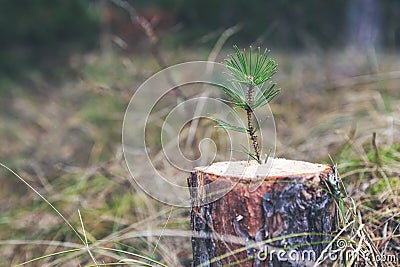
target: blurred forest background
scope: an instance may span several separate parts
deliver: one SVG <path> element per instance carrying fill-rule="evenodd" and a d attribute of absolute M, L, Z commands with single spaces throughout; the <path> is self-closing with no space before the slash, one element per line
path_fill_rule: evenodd
<path fill-rule="evenodd" d="M 0 0 L 0 162 L 14 170 L 58 209 L 76 230 L 77 234 L 31 189 L 4 167 L 0 171 L 0 266 L 10 266 L 34 259 L 28 266 L 74 266 L 98 263 L 114 263 L 128 258 L 163 266 L 189 266 L 191 255 L 188 209 L 171 208 L 150 198 L 131 181 L 123 161 L 121 145 L 121 131 L 124 112 L 135 89 L 150 76 L 167 66 L 191 60 L 207 60 L 222 61 L 235 43 L 243 47 L 252 45 L 270 48 L 279 66 L 277 82 L 284 90 L 272 106 L 278 130 L 277 156 L 303 160 L 331 163 L 329 156 L 336 162 L 349 195 L 353 198 L 365 224 L 366 230 L 382 253 L 400 253 L 400 200 L 400 87 L 400 0 L 333 0 L 329 1 L 307 0 L 290 1 L 286 0 L 255 1 L 223 0 L 216 1 L 158 0 L 71 0 L 67 1 L 43 0 L 34 1 Z M 83 233 L 93 246 L 93 256 L 82 249 Z M 159 136 L 149 136 L 154 147 L 159 147 Z"/>
<path fill-rule="evenodd" d="M 200 47 L 211 48 L 223 30 L 236 25 L 241 25 L 241 30 L 231 42 L 266 44 L 271 48 L 294 50 L 331 49 L 350 46 L 362 47 L 371 45 L 376 48 L 394 51 L 400 44 L 400 27 L 398 22 L 400 3 L 395 0 L 380 1 L 374 0 L 336 0 L 325 3 L 316 0 L 288 1 L 270 1 L 262 2 L 254 0 L 246 1 L 233 0 L 209 1 L 156 0 L 152 1 L 133 1 L 132 3 L 139 13 L 152 24 L 154 29 L 160 36 L 160 43 L 168 47 Z M 122 50 L 133 51 L 142 45 L 146 47 L 146 38 L 140 26 L 131 23 L 127 12 L 116 6 L 106 0 L 38 1 L 23 2 L 2 0 L 0 24 L 2 35 L 0 46 L 1 72 L 8 77 L 12 76 L 32 65 L 39 64 L 47 70 L 67 59 L 71 54 L 100 48 L 100 40 L 102 36 L 121 46 Z"/>

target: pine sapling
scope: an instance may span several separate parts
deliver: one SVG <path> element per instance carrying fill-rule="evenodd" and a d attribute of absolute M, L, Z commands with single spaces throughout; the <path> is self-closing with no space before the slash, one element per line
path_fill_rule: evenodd
<path fill-rule="evenodd" d="M 272 82 L 272 77 L 277 71 L 277 65 L 273 59 L 268 58 L 270 51 L 266 49 L 262 52 L 259 46 L 255 55 L 253 55 L 252 47 L 249 48 L 249 53 L 246 53 L 245 48 L 241 52 L 236 45 L 234 47 L 235 55 L 229 55 L 225 61 L 225 66 L 229 69 L 230 81 L 229 85 L 221 87 L 228 99 L 221 99 L 233 105 L 235 112 L 237 108 L 246 111 L 247 127 L 235 126 L 221 120 L 217 120 L 218 126 L 228 130 L 233 130 L 239 132 L 246 133 L 253 148 L 253 152 L 249 150 L 244 151 L 260 164 L 267 162 L 268 156 L 262 157 L 262 153 L 257 134 L 259 128 L 255 121 L 255 111 L 271 102 L 280 92 L 280 88 L 276 88 L 276 83 Z"/>

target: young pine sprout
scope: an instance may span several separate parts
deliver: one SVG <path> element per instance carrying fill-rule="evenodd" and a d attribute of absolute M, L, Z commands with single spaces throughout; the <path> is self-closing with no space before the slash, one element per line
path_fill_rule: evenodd
<path fill-rule="evenodd" d="M 276 88 L 276 83 L 272 82 L 271 78 L 277 71 L 277 65 L 273 59 L 269 59 L 268 56 L 270 51 L 266 49 L 262 52 L 259 47 L 254 56 L 251 45 L 247 54 L 245 50 L 241 51 L 234 45 L 235 55 L 229 55 L 225 61 L 225 65 L 229 70 L 230 80 L 230 84 L 226 86 L 222 86 L 222 89 L 228 98 L 228 100 L 221 99 L 233 105 L 234 109 L 241 109 L 245 111 L 247 116 L 247 127 L 235 126 L 221 120 L 217 120 L 217 127 L 221 127 L 225 129 L 239 132 L 246 133 L 253 148 L 253 152 L 247 150 L 246 153 L 260 164 L 267 162 L 268 156 L 263 160 L 261 157 L 262 153 L 257 134 L 259 128 L 255 122 L 255 118 L 254 111 L 264 106 L 274 99 L 280 92 L 280 88 Z"/>

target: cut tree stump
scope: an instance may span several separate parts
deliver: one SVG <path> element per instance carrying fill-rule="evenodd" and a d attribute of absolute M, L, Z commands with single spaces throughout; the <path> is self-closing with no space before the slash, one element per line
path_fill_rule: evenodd
<path fill-rule="evenodd" d="M 193 266 L 307 266 L 313 263 L 333 238 L 332 234 L 337 230 L 337 210 L 334 194 L 338 193 L 338 183 L 334 168 L 327 165 L 281 159 L 270 159 L 271 169 L 266 165 L 251 165 L 247 162 L 223 162 L 215 163 L 210 166 L 195 168 L 188 179 L 192 203 L 191 216 L 191 228 L 194 234 L 192 238 L 193 258 Z M 207 202 L 208 195 L 213 193 L 203 186 L 216 181 L 219 183 L 219 188 L 232 188 L 229 192 L 211 203 Z M 251 185 L 255 172 L 261 181 L 257 186 Z M 259 175 L 263 173 L 268 175 Z"/>

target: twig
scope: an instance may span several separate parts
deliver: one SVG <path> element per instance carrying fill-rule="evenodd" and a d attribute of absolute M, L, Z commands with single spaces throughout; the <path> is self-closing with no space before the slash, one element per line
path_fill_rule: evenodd
<path fill-rule="evenodd" d="M 377 166 L 377 169 L 382 167 L 382 166 L 379 154 L 378 148 L 376 144 L 376 132 L 373 132 L 372 139 L 372 145 L 375 153 L 375 157 Z"/>
<path fill-rule="evenodd" d="M 150 22 L 145 18 L 139 15 L 135 8 L 126 1 L 124 0 L 111 0 L 111 2 L 127 11 L 130 17 L 131 22 L 134 23 L 138 23 L 144 31 L 146 35 L 149 39 L 152 45 L 157 44 L 158 40 L 158 39 L 154 33 L 154 31 Z"/>
<path fill-rule="evenodd" d="M 167 64 L 161 54 L 158 45 L 158 39 L 155 33 L 151 23 L 144 17 L 139 15 L 136 9 L 130 4 L 124 0 L 110 0 L 112 3 L 128 12 L 132 24 L 137 24 L 141 27 L 145 34 L 148 38 L 150 42 L 151 47 L 151 51 L 158 64 L 161 68 L 165 70 L 165 73 L 168 84 L 173 88 L 175 88 L 174 92 L 179 99 L 185 99 L 184 96 L 179 88 L 176 84 L 170 73 L 167 68 Z"/>
<path fill-rule="evenodd" d="M 372 141 L 372 145 L 374 150 L 377 167 L 376 165 L 376 172 L 379 172 L 385 180 L 386 183 L 389 190 L 391 194 L 393 194 L 393 190 L 390 183 L 389 179 L 383 170 L 378 148 L 376 144 L 376 132 L 373 132 Z"/>
<path fill-rule="evenodd" d="M 162 230 L 161 234 L 160 234 L 158 239 L 155 245 L 151 256 L 154 257 L 154 255 L 157 249 L 157 247 L 162 237 L 164 232 L 166 229 L 168 223 L 170 219 L 171 215 L 173 211 L 173 206 L 171 206 L 171 210 L 170 211 L 167 219 Z"/>
<path fill-rule="evenodd" d="M 208 61 L 215 61 L 217 57 L 218 53 L 219 53 L 223 46 L 229 38 L 243 28 L 241 24 L 237 24 L 225 30 L 224 31 L 219 38 L 215 44 L 210 54 L 209 53 Z"/>
<path fill-rule="evenodd" d="M 79 209 L 78 208 L 78 213 L 81 224 L 82 229 L 84 237 L 85 242 L 84 243 L 85 246 L 90 256 L 95 264 L 96 266 L 97 264 L 96 260 L 91 251 L 89 247 L 89 245 L 86 233 L 84 226 L 83 220 Z"/>
<path fill-rule="evenodd" d="M 236 25 L 231 27 L 227 29 L 223 32 L 214 46 L 208 57 L 208 61 L 215 61 L 218 54 L 229 37 L 233 35 L 237 32 L 242 28 L 242 24 L 238 24 Z M 199 120 L 193 120 L 190 124 L 189 132 L 186 144 L 186 147 L 192 146 L 194 138 L 199 122 Z M 204 101 L 200 101 L 197 107 L 196 108 L 196 113 L 198 110 L 200 114 L 204 106 Z M 208 96 L 208 93 L 206 93 L 201 96 Z M 211 69 L 206 70 L 211 72 Z"/>

